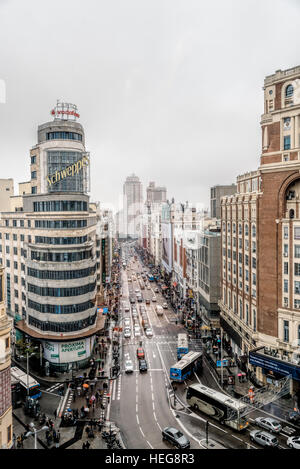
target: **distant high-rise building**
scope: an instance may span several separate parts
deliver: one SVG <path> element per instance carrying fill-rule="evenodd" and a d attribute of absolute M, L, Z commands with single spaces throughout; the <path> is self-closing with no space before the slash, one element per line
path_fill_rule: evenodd
<path fill-rule="evenodd" d="M 126 180 L 123 186 L 123 205 L 124 225 L 125 236 L 133 238 L 138 238 L 140 225 L 140 217 L 142 213 L 143 196 L 142 189 L 142 184 L 139 179 L 134 173 L 126 178 Z"/>
<path fill-rule="evenodd" d="M 147 194 L 147 198 L 146 203 L 148 204 L 158 202 L 166 202 L 166 187 L 155 187 L 155 182 L 149 182 L 149 185 L 146 190 Z"/>
<path fill-rule="evenodd" d="M 221 204 L 220 199 L 224 196 L 228 196 L 232 195 L 236 193 L 237 188 L 238 187 L 234 184 L 230 185 L 217 185 L 211 188 L 210 208 L 211 210 L 211 218 L 221 219 Z"/>

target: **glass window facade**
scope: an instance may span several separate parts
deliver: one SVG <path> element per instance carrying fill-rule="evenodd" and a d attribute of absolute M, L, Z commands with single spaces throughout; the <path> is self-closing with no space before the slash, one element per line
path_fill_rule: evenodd
<path fill-rule="evenodd" d="M 75 237 L 48 237 L 36 236 L 35 239 L 35 243 L 40 244 L 45 244 L 62 245 L 77 244 L 81 244 L 87 242 L 87 236 Z"/>
<path fill-rule="evenodd" d="M 47 151 L 48 171 L 48 176 L 54 175 L 57 171 L 60 176 L 60 180 L 48 186 L 48 191 L 51 192 L 84 192 L 84 180 L 85 170 L 84 168 L 79 171 L 71 176 L 61 178 L 61 172 L 70 166 L 82 159 L 83 156 L 81 152 L 71 151 Z"/>
<path fill-rule="evenodd" d="M 56 323 L 45 321 L 41 321 L 29 315 L 28 318 L 30 325 L 39 329 L 43 331 L 58 332 L 58 333 L 65 332 L 71 332 L 81 330 L 93 325 L 96 320 L 96 314 L 85 319 L 76 321 L 68 322 L 62 322 Z"/>
<path fill-rule="evenodd" d="M 82 135 L 78 133 L 73 132 L 69 132 L 60 131 L 56 132 L 48 132 L 46 135 L 46 139 L 48 140 L 59 139 L 75 140 L 82 141 Z"/>
<path fill-rule="evenodd" d="M 87 201 L 76 201 L 70 200 L 66 201 L 60 200 L 54 200 L 52 201 L 46 201 L 34 202 L 33 205 L 34 212 L 55 212 L 60 211 L 64 212 L 69 211 L 87 211 Z"/>
<path fill-rule="evenodd" d="M 94 307 L 94 303 L 91 301 L 84 302 L 79 304 L 72 305 L 44 304 L 38 303 L 28 299 L 28 307 L 41 313 L 60 314 L 70 314 L 77 313 L 85 311 Z"/>
<path fill-rule="evenodd" d="M 35 228 L 59 229 L 74 228 L 82 228 L 87 226 L 87 220 L 35 220 Z"/>
<path fill-rule="evenodd" d="M 40 287 L 32 284 L 28 284 L 28 291 L 37 295 L 43 296 L 60 297 L 71 297 L 78 296 L 94 291 L 96 286 L 96 282 L 89 284 L 78 287 L 66 288 L 62 288 Z"/>
<path fill-rule="evenodd" d="M 53 252 L 31 251 L 31 259 L 44 262 L 50 261 L 48 262 L 70 262 L 79 261 L 91 258 L 92 256 L 91 250 L 86 251 L 72 252 L 61 252 L 57 253 Z"/>
<path fill-rule="evenodd" d="M 32 277 L 41 279 L 58 280 L 69 280 L 79 278 L 83 278 L 94 274 L 96 270 L 94 266 L 90 268 L 67 271 L 53 271 L 41 270 L 29 268 L 27 270 L 27 275 Z"/>

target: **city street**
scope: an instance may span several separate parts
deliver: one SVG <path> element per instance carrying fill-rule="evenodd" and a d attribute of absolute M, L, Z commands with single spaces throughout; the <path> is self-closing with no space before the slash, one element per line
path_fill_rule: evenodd
<path fill-rule="evenodd" d="M 203 375 L 197 376 L 185 383 L 177 385 L 176 398 L 177 402 L 174 408 L 174 397 L 168 377 L 170 367 L 177 362 L 176 352 L 177 340 L 177 333 L 186 331 L 182 325 L 176 325 L 176 315 L 172 309 L 164 310 L 164 316 L 158 317 L 155 311 L 155 304 L 163 304 L 165 300 L 161 293 L 155 293 L 156 282 L 149 282 L 150 289 L 141 290 L 144 302 L 130 305 L 130 314 L 125 312 L 125 305 L 129 305 L 129 300 L 136 290 L 140 289 L 139 280 L 137 276 L 144 268 L 139 260 L 134 262 L 131 256 L 127 265 L 127 269 L 122 271 L 122 287 L 121 310 L 122 318 L 131 316 L 131 338 L 123 338 L 123 363 L 121 375 L 112 383 L 111 396 L 110 420 L 117 422 L 122 432 L 124 441 L 127 448 L 142 448 L 146 449 L 155 448 L 169 448 L 169 444 L 162 441 L 161 432 L 164 427 L 173 426 L 181 430 L 191 440 L 191 448 L 200 449 L 205 447 L 205 428 L 207 416 L 203 414 L 193 412 L 186 407 L 185 392 L 187 385 L 198 382 L 212 388 L 222 390 L 204 360 Z M 250 424 L 245 433 L 238 433 L 208 417 L 209 424 L 209 443 L 215 448 L 236 448 L 242 449 L 261 448 L 257 444 L 250 441 L 249 432 L 258 428 L 250 423 L 257 417 L 267 414 L 260 410 L 251 413 L 248 418 Z M 145 306 L 150 326 L 153 331 L 153 337 L 149 338 L 145 336 L 141 326 L 141 337 L 135 337 L 131 313 L 133 306 L 138 311 L 141 304 Z M 144 349 L 149 371 L 145 373 L 139 372 L 138 360 L 135 352 L 141 342 Z M 129 374 L 125 373 L 124 363 L 128 359 L 132 360 L 134 367 L 134 372 Z M 190 350 L 201 350 L 201 340 L 190 340 Z M 286 443 L 287 436 L 282 433 L 278 436 L 280 448 L 287 448 Z M 153 296 L 157 297 L 157 302 L 145 305 L 146 298 L 151 300 Z M 141 324 L 141 316 L 139 312 L 139 321 Z M 129 283 L 128 277 L 132 279 Z"/>

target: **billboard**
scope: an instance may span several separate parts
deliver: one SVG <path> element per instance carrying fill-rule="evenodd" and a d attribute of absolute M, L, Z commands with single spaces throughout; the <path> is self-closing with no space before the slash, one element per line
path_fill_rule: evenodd
<path fill-rule="evenodd" d="M 48 342 L 48 341 L 44 343 L 44 358 L 52 363 L 68 363 L 81 360 L 90 356 L 94 341 L 94 337 L 90 337 L 76 341 L 60 343 L 56 342 Z"/>
<path fill-rule="evenodd" d="M 169 223 L 163 223 L 161 224 L 162 234 L 162 263 L 165 268 L 168 272 L 172 272 L 172 231 L 171 224 Z"/>
<path fill-rule="evenodd" d="M 275 372 L 284 376 L 291 375 L 294 380 L 300 381 L 300 366 L 274 358 L 275 357 L 267 356 L 257 351 L 255 352 L 249 351 L 249 363 L 253 365 L 261 368 Z"/>

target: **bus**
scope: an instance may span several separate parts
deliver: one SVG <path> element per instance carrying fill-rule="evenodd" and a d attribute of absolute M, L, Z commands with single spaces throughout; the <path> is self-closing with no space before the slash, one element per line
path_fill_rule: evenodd
<path fill-rule="evenodd" d="M 149 282 L 153 282 L 154 280 L 154 276 L 152 274 L 148 274 L 148 278 Z"/>
<path fill-rule="evenodd" d="M 40 384 L 33 378 L 29 375 L 27 377 L 27 374 L 22 370 L 15 366 L 16 367 L 11 367 L 11 377 L 14 378 L 14 382 L 17 381 L 20 383 L 21 389 L 22 394 L 24 398 L 27 396 L 27 390 L 29 387 L 29 394 L 28 392 L 29 397 L 33 399 L 37 399 L 41 397 L 41 395 Z"/>
<path fill-rule="evenodd" d="M 187 392 L 187 403 L 194 409 L 202 412 L 217 420 L 222 424 L 224 424 L 238 431 L 242 431 L 248 427 L 249 423 L 245 417 L 240 417 L 240 414 L 246 409 L 247 405 L 223 393 L 207 387 L 201 384 L 193 384 L 188 387 Z"/>
<path fill-rule="evenodd" d="M 180 333 L 178 334 L 177 349 L 177 357 L 179 361 L 183 356 L 189 352 L 188 343 L 188 337 L 186 333 Z"/>
<path fill-rule="evenodd" d="M 202 371 L 202 352 L 197 352 L 191 351 L 184 355 L 183 358 L 170 368 L 170 379 L 178 382 L 182 382 L 186 379 L 192 375 L 192 373 L 197 371 L 200 372 Z"/>

